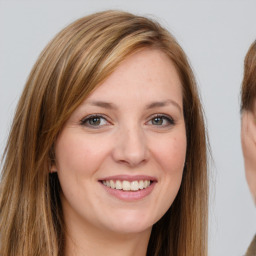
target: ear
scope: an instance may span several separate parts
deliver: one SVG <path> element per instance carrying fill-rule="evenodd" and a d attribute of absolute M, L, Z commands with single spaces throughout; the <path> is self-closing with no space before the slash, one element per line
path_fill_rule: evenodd
<path fill-rule="evenodd" d="M 54 145 L 53 145 L 50 150 L 49 155 L 49 172 L 52 173 L 57 172 L 56 162 L 55 157 L 54 149 Z"/>
<path fill-rule="evenodd" d="M 256 198 L 256 116 L 254 112 L 250 111 L 244 111 L 242 114 L 241 135 L 241 139 L 244 158 L 244 162 L 247 181 L 251 192 L 254 198 Z"/>
<path fill-rule="evenodd" d="M 57 172 L 57 167 L 54 159 L 52 158 L 53 159 L 49 160 L 49 172 L 52 173 Z"/>
<path fill-rule="evenodd" d="M 57 172 L 57 168 L 55 164 L 52 164 L 50 167 L 50 173 L 52 173 Z"/>

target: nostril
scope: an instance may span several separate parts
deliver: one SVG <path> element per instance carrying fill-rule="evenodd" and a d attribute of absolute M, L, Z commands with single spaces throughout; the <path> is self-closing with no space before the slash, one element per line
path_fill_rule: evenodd
<path fill-rule="evenodd" d="M 145 140 L 141 135 L 140 138 L 137 134 L 135 135 L 130 133 L 128 137 L 126 136 L 121 137 L 117 144 L 113 146 L 113 156 L 114 160 L 120 163 L 122 163 L 133 167 L 144 163 L 147 161 L 148 157 L 148 150 L 146 145 Z"/>

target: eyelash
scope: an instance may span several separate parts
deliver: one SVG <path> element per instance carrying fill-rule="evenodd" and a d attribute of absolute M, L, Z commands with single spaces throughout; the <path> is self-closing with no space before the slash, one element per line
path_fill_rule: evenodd
<path fill-rule="evenodd" d="M 85 126 L 96 129 L 103 126 L 106 126 L 106 124 L 102 125 L 98 124 L 100 125 L 95 125 L 88 123 L 92 120 L 95 119 L 99 119 L 103 120 L 107 123 L 110 123 L 104 116 L 96 114 L 92 115 L 90 115 L 84 118 L 80 121 L 80 124 L 83 126 Z"/>
<path fill-rule="evenodd" d="M 80 121 L 80 125 L 89 127 L 95 129 L 97 129 L 103 126 L 105 126 L 109 124 L 110 123 L 107 119 L 107 118 L 102 115 L 98 114 L 93 114 L 95 115 L 90 115 L 84 118 Z M 153 116 L 146 122 L 146 124 L 153 121 L 157 118 L 161 118 L 163 122 L 166 121 L 169 123 L 162 125 L 163 124 L 157 125 L 157 124 L 155 125 L 151 123 L 150 125 L 154 126 L 165 127 L 171 126 L 175 125 L 175 122 L 172 117 L 162 114 L 157 114 Z M 95 125 L 93 124 L 88 123 L 94 119 L 97 119 L 102 121 L 103 119 L 107 124 L 102 124 L 104 125 L 98 124 Z"/>
<path fill-rule="evenodd" d="M 150 125 L 157 126 L 166 127 L 175 125 L 175 122 L 173 118 L 169 116 L 162 114 L 157 114 L 153 116 L 153 118 L 152 116 L 148 122 L 152 121 L 157 118 L 161 118 L 164 122 L 164 120 L 168 122 L 169 123 L 164 125 L 160 124 L 162 125 L 156 125 L 152 124 Z"/>

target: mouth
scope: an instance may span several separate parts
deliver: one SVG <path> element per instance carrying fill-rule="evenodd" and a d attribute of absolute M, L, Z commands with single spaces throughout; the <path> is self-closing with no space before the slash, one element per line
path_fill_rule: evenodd
<path fill-rule="evenodd" d="M 119 190 L 135 192 L 141 190 L 148 188 L 154 181 L 152 180 L 135 180 L 131 181 L 125 180 L 116 180 L 110 179 L 112 180 L 102 180 L 101 183 L 105 186 L 112 189 Z"/>
<path fill-rule="evenodd" d="M 119 175 L 115 176 L 112 176 L 104 178 L 98 180 L 105 189 L 106 192 L 115 197 L 121 200 L 130 202 L 140 200 L 150 195 L 154 189 L 155 186 L 158 181 L 155 177 L 143 175 Z"/>

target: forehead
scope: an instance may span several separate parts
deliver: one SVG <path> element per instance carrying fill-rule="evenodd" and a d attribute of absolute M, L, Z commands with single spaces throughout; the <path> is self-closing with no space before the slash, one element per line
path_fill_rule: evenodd
<path fill-rule="evenodd" d="M 149 99 L 155 100 L 156 98 L 169 97 L 176 99 L 180 104 L 182 101 L 182 85 L 175 67 L 173 63 L 165 53 L 159 50 L 158 49 L 144 49 L 136 52 L 127 57 L 103 83 L 99 85 L 91 95 L 86 99 L 89 100 L 100 99 L 110 101 L 121 101 L 129 96 L 135 100 L 140 100 Z"/>

